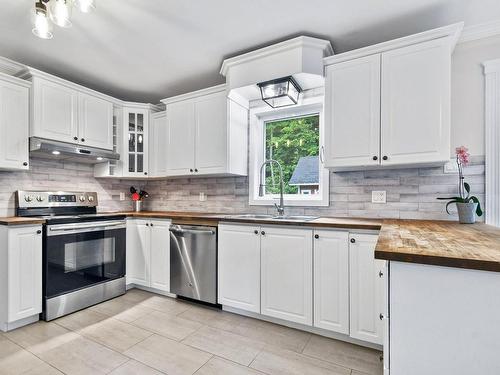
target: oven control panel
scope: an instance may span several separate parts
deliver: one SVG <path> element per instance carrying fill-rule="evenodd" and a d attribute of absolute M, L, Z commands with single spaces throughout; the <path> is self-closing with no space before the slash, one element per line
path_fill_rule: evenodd
<path fill-rule="evenodd" d="M 96 207 L 98 203 L 97 194 L 96 192 L 53 192 L 31 191 L 18 191 L 16 194 L 18 208 L 37 208 L 60 207 Z"/>

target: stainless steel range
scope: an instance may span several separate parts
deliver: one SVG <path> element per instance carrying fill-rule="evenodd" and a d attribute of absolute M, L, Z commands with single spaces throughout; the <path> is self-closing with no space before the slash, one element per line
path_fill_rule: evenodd
<path fill-rule="evenodd" d="M 96 192 L 61 192 L 17 191 L 17 215 L 25 217 L 45 217 L 46 223 L 43 227 L 43 284 L 44 298 L 42 318 L 48 321 L 115 297 L 125 293 L 125 269 L 126 233 L 125 216 L 120 216 L 97 213 L 98 198 Z"/>

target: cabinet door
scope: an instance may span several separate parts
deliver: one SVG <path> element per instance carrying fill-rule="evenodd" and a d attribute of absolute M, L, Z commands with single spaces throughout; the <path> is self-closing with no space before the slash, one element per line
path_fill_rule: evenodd
<path fill-rule="evenodd" d="M 38 314 L 42 312 L 42 237 L 41 226 L 31 226 L 27 227 L 8 228 L 8 321 L 12 322 Z"/>
<path fill-rule="evenodd" d="M 315 230 L 314 251 L 314 326 L 320 328 L 345 334 L 349 334 L 349 257 L 348 232 L 335 231 L 329 230 Z"/>
<path fill-rule="evenodd" d="M 262 227 L 261 244 L 261 314 L 307 325 L 312 325 L 312 306 L 313 302 L 312 289 L 312 229 Z"/>
<path fill-rule="evenodd" d="M 236 225 L 220 224 L 218 233 L 218 303 L 223 305 L 257 313 L 260 313 L 260 269 L 261 265 L 260 252 L 260 231 L 258 226 L 248 225 Z"/>
<path fill-rule="evenodd" d="M 150 131 L 149 163 L 149 175 L 153 177 L 163 177 L 167 175 L 167 149 L 166 145 L 167 139 L 167 129 L 166 116 L 165 112 L 161 112 L 152 115 Z"/>
<path fill-rule="evenodd" d="M 167 141 L 165 146 L 167 155 L 167 172 L 168 176 L 187 175 L 194 173 L 195 165 L 195 124 L 194 103 L 190 101 L 184 102 L 174 103 L 167 106 Z"/>
<path fill-rule="evenodd" d="M 150 287 L 150 265 L 151 261 L 150 256 L 150 229 L 149 222 L 145 220 L 127 220 L 126 241 L 126 258 L 127 284 L 135 284 Z"/>
<path fill-rule="evenodd" d="M 151 270 L 151 287 L 157 289 L 167 292 L 170 292 L 170 234 L 169 230 L 170 226 L 170 221 L 164 220 L 154 220 L 150 222 L 150 230 Z"/>
<path fill-rule="evenodd" d="M 125 142 L 124 149 L 125 153 L 124 160 L 124 168 L 123 172 L 124 176 L 139 177 L 145 177 L 148 173 L 148 147 L 149 113 L 147 110 L 137 109 L 124 109 L 124 115 L 123 115 Z"/>
<path fill-rule="evenodd" d="M 350 336 L 361 340 L 382 345 L 383 343 L 383 323 L 379 315 L 384 312 L 384 281 L 379 273 L 384 271 L 385 261 L 374 259 L 374 251 L 378 237 L 377 235 L 357 234 L 350 234 L 350 241 L 349 251 L 350 261 Z"/>
<path fill-rule="evenodd" d="M 0 81 L 0 131 L 2 135 L 0 137 L 0 169 L 29 169 L 28 143 L 29 133 L 29 88 L 9 82 Z"/>
<path fill-rule="evenodd" d="M 33 78 L 33 103 L 34 109 L 31 135 L 48 139 L 72 143 L 77 143 L 79 138 L 77 122 L 77 113 L 78 95 L 76 91 L 67 87 L 39 78 Z"/>
<path fill-rule="evenodd" d="M 79 141 L 82 145 L 111 150 L 113 149 L 113 104 L 105 100 L 89 95 L 79 93 Z"/>
<path fill-rule="evenodd" d="M 197 174 L 209 174 L 222 173 L 226 172 L 228 143 L 227 145 L 227 126 L 228 116 L 226 91 L 210 95 L 195 103 L 195 121 L 196 125 L 195 134 L 195 167 L 198 171 Z"/>
<path fill-rule="evenodd" d="M 343 167 L 377 165 L 380 163 L 380 54 L 332 65 L 326 67 L 325 114 L 325 167 Z"/>
<path fill-rule="evenodd" d="M 443 38 L 390 51 L 382 54 L 381 120 L 381 152 L 383 165 L 404 164 L 447 161 L 450 156 L 450 77 L 451 55 L 447 38 Z"/>

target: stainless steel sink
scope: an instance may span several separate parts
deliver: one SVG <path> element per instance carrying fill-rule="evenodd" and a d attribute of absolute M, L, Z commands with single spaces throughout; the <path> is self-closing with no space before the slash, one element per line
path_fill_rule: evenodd
<path fill-rule="evenodd" d="M 259 220 L 266 220 L 287 221 L 311 221 L 319 218 L 317 216 L 297 215 L 288 215 L 280 216 L 265 214 L 238 214 L 236 215 L 229 215 L 228 218 L 231 219 L 236 219 Z"/>

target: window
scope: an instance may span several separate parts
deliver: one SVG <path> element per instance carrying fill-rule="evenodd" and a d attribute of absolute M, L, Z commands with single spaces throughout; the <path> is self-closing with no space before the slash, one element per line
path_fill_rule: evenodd
<path fill-rule="evenodd" d="M 322 164 L 321 157 L 323 129 L 322 98 L 317 97 L 304 100 L 300 105 L 292 107 L 279 109 L 273 109 L 262 107 L 252 108 L 250 112 L 250 139 L 249 204 L 254 205 L 273 205 L 279 197 L 280 187 L 280 174 L 279 167 L 274 163 L 266 164 L 261 177 L 261 167 L 264 162 L 271 159 L 278 161 L 283 169 L 284 194 L 285 206 L 328 206 L 329 190 L 329 174 Z M 264 185 L 262 190 L 263 194 L 259 195 L 260 182 Z"/>
<path fill-rule="evenodd" d="M 264 151 L 266 160 L 272 159 L 279 162 L 283 170 L 284 194 L 319 194 L 319 113 L 306 116 L 269 121 L 264 123 L 265 139 Z M 278 167 L 274 164 L 268 164 L 265 170 L 265 194 L 278 194 L 280 190 L 280 179 Z"/>

